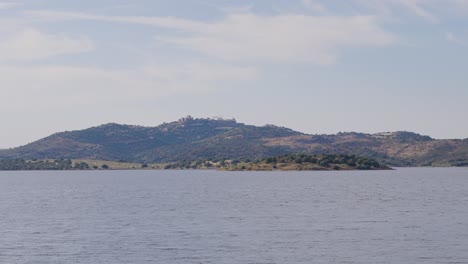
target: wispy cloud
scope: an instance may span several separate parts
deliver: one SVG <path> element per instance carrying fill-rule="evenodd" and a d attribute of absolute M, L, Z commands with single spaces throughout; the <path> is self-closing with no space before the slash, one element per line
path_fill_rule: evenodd
<path fill-rule="evenodd" d="M 438 19 L 435 14 L 431 13 L 429 10 L 424 7 L 423 8 L 424 2 L 425 1 L 417 0 L 393 0 L 395 3 L 401 5 L 405 7 L 409 10 L 411 11 L 418 16 L 432 22 L 436 22 L 439 20 Z"/>
<path fill-rule="evenodd" d="M 8 97 L 3 97 L 0 104 L 0 110 L 8 110 L 57 109 L 70 105 L 100 105 L 101 108 L 112 107 L 116 104 L 150 101 L 160 97 L 184 94 L 199 94 L 223 88 L 220 83 L 225 82 L 236 83 L 254 79 L 257 75 L 256 70 L 250 67 L 238 67 L 197 63 L 179 63 L 177 64 L 154 64 L 135 69 L 109 69 L 93 67 L 53 66 L 25 66 L 21 67 L 5 66 L 0 66 L 1 75 L 0 80 L 0 88 L 9 90 Z M 55 102 L 50 105 L 42 102 Z"/>
<path fill-rule="evenodd" d="M 2 39 L 0 43 L 0 61 L 31 60 L 36 60 L 66 54 L 87 52 L 93 50 L 94 46 L 91 40 L 84 38 L 72 38 L 62 35 L 58 35 L 46 34 L 34 29 L 28 28 L 30 29 L 23 29 L 11 36 Z"/>
<path fill-rule="evenodd" d="M 361 16 L 349 17 L 319 17 L 296 15 L 288 15 L 264 17 L 251 14 L 243 14 L 239 15 L 231 15 L 221 22 L 209 25 L 193 35 L 184 37 L 162 37 L 165 41 L 209 55 L 228 60 L 241 60 L 288 61 L 296 61 L 311 62 L 321 64 L 333 64 L 341 50 L 351 47 L 372 46 L 383 46 L 393 43 L 395 39 L 390 33 L 386 32 L 378 26 L 372 17 Z"/>
<path fill-rule="evenodd" d="M 207 24 L 202 22 L 198 22 L 190 20 L 172 17 L 156 17 L 134 16 L 117 16 L 99 15 L 80 12 L 48 11 L 50 10 L 41 10 L 37 11 L 27 11 L 23 13 L 34 19 L 54 21 L 79 20 L 87 20 L 117 23 L 126 23 L 169 28 L 190 31 L 198 31 L 205 27 Z"/>
<path fill-rule="evenodd" d="M 468 11 L 468 0 L 351 0 L 350 2 L 357 10 L 363 10 L 367 13 L 369 12 L 377 16 L 389 17 L 396 17 L 400 18 L 403 16 L 418 17 L 426 21 L 433 23 L 438 23 L 445 19 L 449 15 L 463 14 L 464 16 Z"/>
<path fill-rule="evenodd" d="M 328 10 L 327 9 L 319 0 L 303 0 L 301 1 L 303 5 L 303 6 L 312 11 L 316 13 L 324 13 Z"/>
<path fill-rule="evenodd" d="M 17 6 L 21 6 L 22 4 L 23 3 L 19 3 L 5 2 L 0 2 L 0 10 L 3 9 L 7 9 L 17 7 Z"/>
<path fill-rule="evenodd" d="M 466 45 L 466 42 L 462 40 L 452 32 L 447 32 L 445 36 L 446 36 L 447 41 L 461 45 Z"/>
<path fill-rule="evenodd" d="M 242 60 L 247 61 L 255 60 L 272 61 L 299 61 L 326 64 L 334 63 L 341 50 L 351 47 L 384 46 L 395 43 L 396 37 L 379 26 L 375 18 L 371 16 L 309 16 L 292 14 L 288 15 L 264 16 L 249 13 L 237 14 L 230 14 L 220 21 L 209 23 L 170 17 L 159 17 L 109 16 L 80 13 L 47 11 L 35 11 L 26 13 L 36 19 L 65 20 L 91 20 L 107 22 L 139 24 L 173 29 L 186 33 L 182 36 L 165 35 L 157 36 L 159 40 L 199 52 L 206 55 L 232 61 Z"/>

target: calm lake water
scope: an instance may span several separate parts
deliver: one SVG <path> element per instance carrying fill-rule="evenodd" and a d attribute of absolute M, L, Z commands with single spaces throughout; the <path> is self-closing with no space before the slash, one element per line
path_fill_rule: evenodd
<path fill-rule="evenodd" d="M 468 263 L 468 168 L 407 168 L 393 171 L 321 172 L 253 172 L 175 171 L 0 172 L 0 263 L 103 263 L 107 264 L 130 263 L 214 263 L 274 263 L 283 264 L 306 263 Z"/>

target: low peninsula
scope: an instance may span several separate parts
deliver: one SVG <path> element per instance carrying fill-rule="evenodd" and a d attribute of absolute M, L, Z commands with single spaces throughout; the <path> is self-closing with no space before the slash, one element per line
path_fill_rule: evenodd
<path fill-rule="evenodd" d="M 280 156 L 264 158 L 252 161 L 246 160 L 224 160 L 187 162 L 168 164 L 164 168 L 175 169 L 203 169 L 214 168 L 223 171 L 304 171 L 327 170 L 387 170 L 392 168 L 382 165 L 376 160 L 364 157 L 352 155 L 338 155 L 326 154 L 318 155 L 296 154 L 289 154 Z"/>

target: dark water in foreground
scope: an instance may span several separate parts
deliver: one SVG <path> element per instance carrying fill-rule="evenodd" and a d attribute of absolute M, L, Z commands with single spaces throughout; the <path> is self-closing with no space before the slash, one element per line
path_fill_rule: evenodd
<path fill-rule="evenodd" d="M 214 263 L 288 263 L 468 263 L 468 169 L 423 169 L 417 168 L 391 171 L 351 172 L 273 172 L 267 173 L 196 171 L 18 172 L 0 172 L 0 263 L 113 263 Z"/>

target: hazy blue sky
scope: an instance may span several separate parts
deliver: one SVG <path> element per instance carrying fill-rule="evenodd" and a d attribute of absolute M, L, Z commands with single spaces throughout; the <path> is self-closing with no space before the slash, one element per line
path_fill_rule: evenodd
<path fill-rule="evenodd" d="M 65 1 L 61 0 L 26 0 L 20 1 L 0 2 L 0 65 L 1 113 L 0 147 L 11 147 L 24 144 L 59 131 L 79 129 L 110 122 L 152 126 L 188 115 L 196 117 L 235 117 L 238 121 L 254 125 L 274 124 L 309 133 L 334 133 L 342 131 L 376 132 L 406 130 L 441 138 L 468 138 L 468 0 L 251 0 L 98 0 Z"/>

